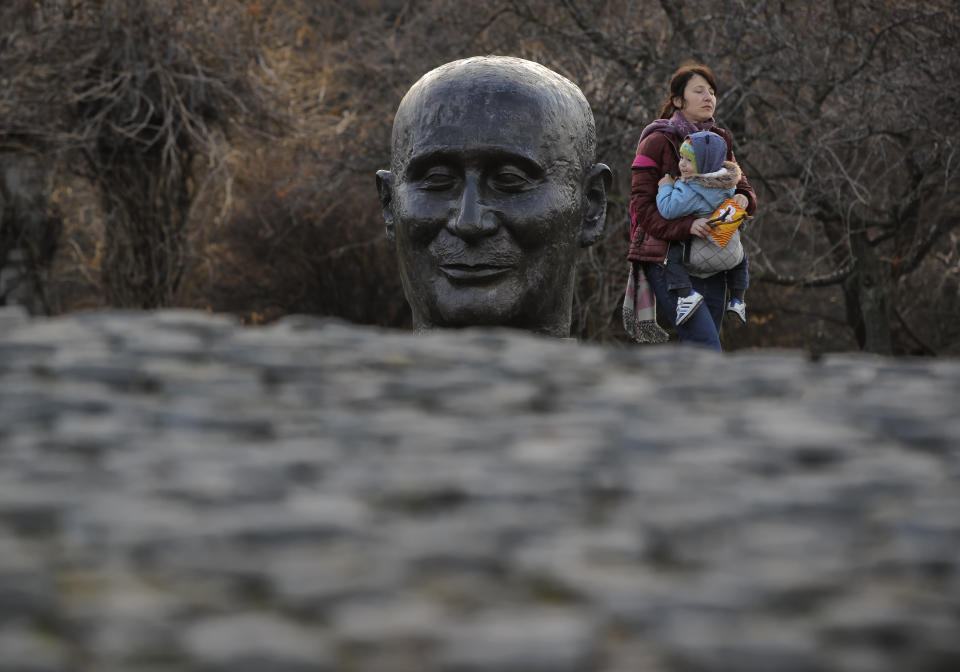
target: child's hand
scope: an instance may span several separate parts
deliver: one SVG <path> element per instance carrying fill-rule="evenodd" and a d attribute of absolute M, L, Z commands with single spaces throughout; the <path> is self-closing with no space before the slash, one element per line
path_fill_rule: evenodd
<path fill-rule="evenodd" d="M 665 174 L 658 182 L 658 186 L 662 186 L 666 184 L 673 185 L 675 181 L 669 174 Z"/>
<path fill-rule="evenodd" d="M 707 219 L 702 217 L 694 220 L 691 225 L 690 232 L 691 236 L 703 238 L 709 235 L 710 231 L 715 228 L 715 225 L 711 225 Z"/>

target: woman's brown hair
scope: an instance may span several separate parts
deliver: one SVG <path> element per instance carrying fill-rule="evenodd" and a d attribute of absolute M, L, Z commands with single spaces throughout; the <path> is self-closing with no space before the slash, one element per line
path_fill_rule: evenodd
<path fill-rule="evenodd" d="M 660 112 L 659 119 L 670 119 L 676 109 L 673 100 L 678 97 L 682 99 L 686 85 L 693 76 L 698 74 L 705 78 L 714 91 L 718 92 L 715 77 L 709 67 L 701 64 L 690 64 L 679 68 L 672 76 L 669 85 L 669 95 Z"/>

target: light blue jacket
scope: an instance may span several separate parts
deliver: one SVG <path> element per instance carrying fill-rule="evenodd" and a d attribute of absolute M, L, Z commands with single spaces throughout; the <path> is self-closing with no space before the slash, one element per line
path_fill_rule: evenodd
<path fill-rule="evenodd" d="M 664 184 L 659 187 L 656 199 L 658 210 L 664 219 L 672 219 L 690 215 L 709 216 L 728 198 L 732 197 L 735 191 L 735 187 L 740 178 L 741 172 L 737 164 L 727 161 L 719 171 L 706 174 L 695 174 L 677 181 L 672 184 Z"/>

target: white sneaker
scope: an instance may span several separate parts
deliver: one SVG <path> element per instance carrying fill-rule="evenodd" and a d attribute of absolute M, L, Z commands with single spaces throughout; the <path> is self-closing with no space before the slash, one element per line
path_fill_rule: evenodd
<path fill-rule="evenodd" d="M 745 303 L 737 298 L 734 298 L 729 301 L 726 311 L 734 314 L 739 319 L 741 323 L 746 323 L 746 312 Z"/>
<path fill-rule="evenodd" d="M 697 292 L 692 290 L 688 296 L 679 298 L 677 304 L 677 310 L 675 322 L 676 326 L 680 326 L 690 319 L 703 302 L 703 296 Z"/>

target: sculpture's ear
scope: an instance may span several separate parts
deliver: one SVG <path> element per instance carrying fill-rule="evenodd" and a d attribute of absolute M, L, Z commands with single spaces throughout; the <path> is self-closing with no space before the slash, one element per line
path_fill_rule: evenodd
<path fill-rule="evenodd" d="M 599 162 L 590 169 L 584 179 L 584 204 L 582 228 L 580 235 L 580 247 L 588 247 L 596 243 L 600 238 L 604 230 L 607 196 L 612 184 L 612 172 L 609 167 Z"/>
<path fill-rule="evenodd" d="M 384 219 L 386 224 L 385 229 L 386 237 L 391 243 L 395 243 L 395 236 L 394 221 L 391 206 L 392 199 L 393 177 L 391 172 L 384 170 L 379 170 L 376 174 L 377 189 Z"/>

